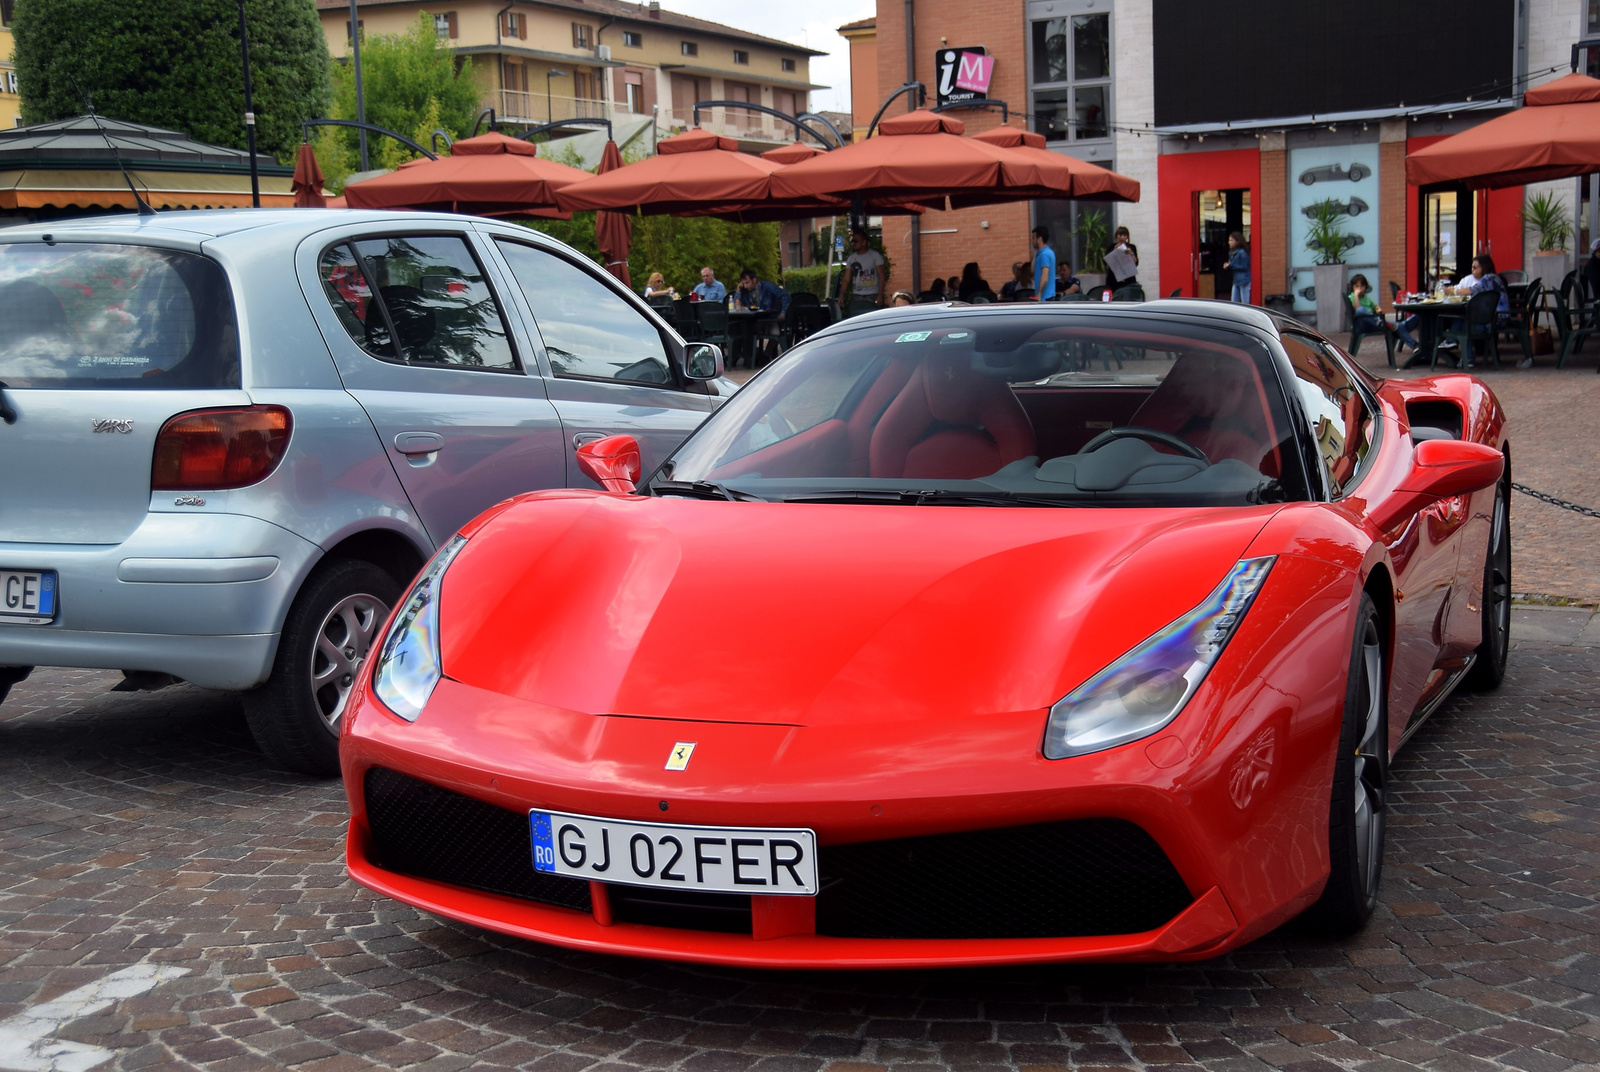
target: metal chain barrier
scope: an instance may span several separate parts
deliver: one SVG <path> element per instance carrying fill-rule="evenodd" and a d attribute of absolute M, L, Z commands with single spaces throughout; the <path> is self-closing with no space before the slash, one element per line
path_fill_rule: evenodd
<path fill-rule="evenodd" d="M 1515 490 L 1534 498 L 1558 507 L 1579 513 L 1594 518 L 1600 518 L 1600 510 L 1595 509 L 1577 504 L 1514 482 L 1512 486 Z"/>

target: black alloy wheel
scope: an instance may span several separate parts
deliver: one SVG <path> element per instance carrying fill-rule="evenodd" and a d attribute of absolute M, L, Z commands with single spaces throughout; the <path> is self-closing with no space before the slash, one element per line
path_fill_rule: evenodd
<path fill-rule="evenodd" d="M 1333 937 L 1356 933 L 1368 922 L 1376 906 L 1385 846 L 1389 755 L 1384 644 L 1376 608 L 1370 596 L 1363 592 L 1357 618 L 1330 803 L 1329 834 L 1329 879 L 1318 901 L 1305 914 L 1304 921 L 1317 932 Z"/>
<path fill-rule="evenodd" d="M 1507 669 L 1510 631 L 1512 557 L 1510 519 L 1511 476 L 1508 458 L 1506 470 L 1496 488 L 1482 583 L 1481 604 L 1482 638 L 1474 663 L 1465 680 L 1467 687 L 1485 691 L 1497 688 L 1503 681 Z"/>

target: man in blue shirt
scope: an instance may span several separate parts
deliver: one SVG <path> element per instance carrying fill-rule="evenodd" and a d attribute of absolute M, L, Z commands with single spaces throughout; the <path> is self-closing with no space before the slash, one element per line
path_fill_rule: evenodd
<path fill-rule="evenodd" d="M 779 323 L 789 304 L 789 295 L 784 289 L 769 281 L 761 280 L 753 269 L 747 268 L 742 271 L 734 299 L 736 307 L 756 312 L 759 316 L 752 328 L 749 341 L 753 344 L 759 334 L 764 350 L 769 339 L 771 354 L 776 355 Z M 750 354 L 751 368 L 755 365 L 754 354 Z M 741 355 L 736 351 L 735 360 Z"/>
<path fill-rule="evenodd" d="M 708 266 L 702 268 L 701 273 L 702 283 L 693 288 L 692 292 L 696 301 L 707 301 L 721 303 L 725 301 L 727 296 L 726 288 L 720 281 L 716 280 L 713 270 Z"/>
<path fill-rule="evenodd" d="M 1049 244 L 1049 232 L 1047 227 L 1041 225 L 1034 228 L 1032 233 L 1033 247 L 1036 251 L 1034 259 L 1034 281 L 1035 299 L 1041 301 L 1053 300 L 1056 293 L 1057 276 L 1056 269 L 1056 256 Z"/>

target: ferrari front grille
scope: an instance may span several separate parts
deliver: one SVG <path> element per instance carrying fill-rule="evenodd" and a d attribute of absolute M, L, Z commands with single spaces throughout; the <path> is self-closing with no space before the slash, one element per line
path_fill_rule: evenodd
<path fill-rule="evenodd" d="M 365 803 L 376 863 L 385 869 L 407 875 L 587 912 L 591 911 L 589 885 L 580 880 L 537 873 L 533 867 L 529 818 L 524 812 L 501 808 L 385 768 L 370 768 L 364 779 Z"/>
<path fill-rule="evenodd" d="M 821 888 L 817 908 L 817 933 L 836 937 L 887 938 L 1022 938 L 1096 936 L 1138 933 L 1163 926 L 1194 900 L 1176 870 L 1154 839 L 1136 824 L 1124 820 L 1087 819 L 827 847 L 820 849 Z"/>

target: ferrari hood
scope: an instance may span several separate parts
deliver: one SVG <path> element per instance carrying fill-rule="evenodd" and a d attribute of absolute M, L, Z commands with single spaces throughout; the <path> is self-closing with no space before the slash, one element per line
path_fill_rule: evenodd
<path fill-rule="evenodd" d="M 463 683 L 562 709 L 643 717 L 793 725 L 970 717 L 1045 707 L 1156 630 L 1200 603 L 1234 564 L 1277 507 L 1167 510 L 784 504 L 631 497 L 566 492 L 531 496 L 510 506 L 476 532 L 445 575 L 440 603 L 443 671 Z"/>

